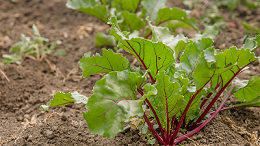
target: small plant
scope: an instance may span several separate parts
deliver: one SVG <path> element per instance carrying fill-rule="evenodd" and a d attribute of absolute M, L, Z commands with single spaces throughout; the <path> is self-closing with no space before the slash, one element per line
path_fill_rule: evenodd
<path fill-rule="evenodd" d="M 32 41 L 31 38 L 26 36 L 23 34 L 21 34 L 21 41 L 16 43 L 10 48 L 9 53 L 13 53 L 15 54 L 3 54 L 2 56 L 4 60 L 1 64 L 15 63 L 19 65 L 20 65 L 23 59 L 27 57 L 28 57 L 36 61 L 42 61 L 46 54 L 50 54 L 53 53 L 55 48 L 56 48 L 56 44 L 54 43 L 52 43 L 50 47 L 48 47 L 47 42 L 50 41 L 46 38 L 43 38 L 40 34 L 36 26 L 34 24 L 32 27 L 34 36 L 33 37 Z M 57 51 L 53 54 L 57 54 L 66 55 L 66 52 L 62 50 L 55 50 Z M 56 42 L 59 44 L 60 44 L 60 42 Z M 14 53 L 15 52 L 20 52 L 18 53 Z"/>
<path fill-rule="evenodd" d="M 117 132 L 123 131 L 123 123 L 128 121 L 134 117 L 143 118 L 150 131 L 159 144 L 173 146 L 196 133 L 212 120 L 219 112 L 240 107 L 260 106 L 260 77 L 252 77 L 247 81 L 241 81 L 235 77 L 246 69 L 249 64 L 255 61 L 259 61 L 259 57 L 255 56 L 254 51 L 260 46 L 260 34 L 255 38 L 247 39 L 243 47 L 239 48 L 234 46 L 225 50 L 217 50 L 212 46 L 213 40 L 209 38 L 203 38 L 197 41 L 194 41 L 183 36 L 173 36 L 168 28 L 154 26 L 148 21 L 149 26 L 152 31 L 152 36 L 151 40 L 146 39 L 134 36 L 129 32 L 121 30 L 116 18 L 112 17 L 109 23 L 111 26 L 110 33 L 119 42 L 118 46 L 122 48 L 127 52 L 134 55 L 141 64 L 143 68 L 130 68 L 128 60 L 119 53 L 115 53 L 111 50 L 103 49 L 103 57 L 98 54 L 90 57 L 90 52 L 86 53 L 79 63 L 85 77 L 98 73 L 107 73 L 101 80 L 97 81 L 92 94 L 89 98 L 76 93 L 67 93 L 57 92 L 54 96 L 49 106 L 43 105 L 40 107 L 47 111 L 50 107 L 57 106 L 64 106 L 73 103 L 82 103 L 86 105 L 87 112 L 82 113 L 88 124 L 89 132 L 109 137 L 114 137 Z M 224 108 L 223 106 L 226 101 L 232 94 L 243 103 Z M 222 102 L 213 112 L 210 112 L 217 100 L 224 94 Z M 185 132 L 184 136 L 177 137 L 177 135 L 182 128 Z M 144 113 L 145 108 L 150 109 L 150 116 Z M 151 123 L 148 116 L 155 119 L 157 123 Z M 157 126 L 160 134 L 156 132 Z"/>

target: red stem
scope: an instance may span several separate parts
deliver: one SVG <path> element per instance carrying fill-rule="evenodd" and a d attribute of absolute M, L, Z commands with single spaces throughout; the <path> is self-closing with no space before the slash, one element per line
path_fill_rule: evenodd
<path fill-rule="evenodd" d="M 126 41 L 131 48 L 132 50 L 138 58 L 145 69 L 145 70 L 149 70 L 148 69 L 145 64 L 144 62 L 137 53 L 132 47 L 127 40 Z M 148 72 L 148 76 L 149 75 L 151 80 L 152 80 L 153 83 L 157 82 L 156 81 L 152 76 L 150 72 Z"/>
<path fill-rule="evenodd" d="M 231 107 L 227 107 L 220 110 L 219 112 L 223 112 L 224 111 L 238 108 L 247 107 L 258 107 L 259 109 L 259 106 L 251 106 L 247 105 L 249 106 L 241 106 Z M 213 112 L 208 113 L 211 115 L 215 113 L 217 111 L 213 111 Z"/>
<path fill-rule="evenodd" d="M 206 97 L 205 101 L 204 99 L 200 107 L 201 110 L 202 108 L 207 101 L 213 93 L 209 93 Z M 217 89 L 220 85 L 219 83 L 214 89 L 217 90 Z"/>
<path fill-rule="evenodd" d="M 206 84 L 202 87 L 202 88 L 197 91 L 189 101 L 180 119 L 176 128 L 172 137 L 170 141 L 170 145 L 171 144 L 175 141 L 174 140 L 176 137 L 179 131 L 183 121 L 186 116 L 188 110 L 191 105 L 191 104 L 194 99 L 203 88 Z"/>
<path fill-rule="evenodd" d="M 175 139 L 173 144 L 178 144 L 176 143 L 180 142 L 188 137 L 189 137 L 196 133 L 209 123 L 217 114 L 218 113 L 219 113 L 224 104 L 230 95 L 232 91 L 236 84 L 231 88 L 231 89 L 222 103 L 218 108 L 210 117 L 211 118 L 209 118 L 202 124 L 190 132 L 182 136 L 177 138 L 178 139 Z"/>
<path fill-rule="evenodd" d="M 165 133 L 161 124 L 159 120 L 158 116 L 155 111 L 148 99 L 146 98 L 145 100 L 148 105 L 152 111 L 158 124 L 160 131 L 162 135 L 164 141 L 168 141 L 167 140 L 164 133 Z M 136 90 L 141 94 L 142 97 L 144 95 L 142 91 L 139 89 Z"/>
<path fill-rule="evenodd" d="M 144 116 L 145 121 L 147 124 L 150 130 L 154 136 L 157 141 L 162 145 L 167 145 L 163 140 L 157 133 L 154 129 L 148 118 L 145 114 L 144 112 L 143 118 Z"/>
<path fill-rule="evenodd" d="M 238 70 L 239 71 L 235 74 L 234 75 L 225 85 L 225 86 L 221 88 L 219 92 L 218 92 L 210 103 L 205 110 L 200 116 L 197 120 L 192 126 L 188 128 L 188 130 L 192 130 L 193 129 L 197 126 L 198 126 L 199 123 L 203 120 L 206 115 L 210 110 L 216 101 L 222 93 L 232 81 L 240 72 L 241 70 L 242 69 Z"/>

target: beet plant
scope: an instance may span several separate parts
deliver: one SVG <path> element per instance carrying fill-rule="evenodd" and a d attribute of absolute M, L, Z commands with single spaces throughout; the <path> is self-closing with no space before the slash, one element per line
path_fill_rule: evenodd
<path fill-rule="evenodd" d="M 106 24 L 111 16 L 116 16 L 118 20 L 118 25 L 121 30 L 131 32 L 129 33 L 140 32 L 135 34 L 142 37 L 148 38 L 152 35 L 152 31 L 147 22 L 145 17 L 149 17 L 150 21 L 152 21 L 155 26 L 161 26 L 166 27 L 170 29 L 172 33 L 177 34 L 176 29 L 180 27 L 187 29 L 193 29 L 197 31 L 197 21 L 193 18 L 189 19 L 187 11 L 175 7 L 173 8 L 166 7 L 167 0 L 68 0 L 66 6 L 69 8 L 94 16 L 99 19 Z M 116 43 L 112 36 L 99 32 L 95 38 L 95 43 L 98 47 L 103 46 L 110 46 L 114 47 Z M 202 35 L 209 35 L 206 37 L 215 37 L 218 33 L 218 26 L 206 26 L 205 30 Z M 200 33 L 196 35 L 201 35 Z"/>
<path fill-rule="evenodd" d="M 252 77 L 248 80 L 239 80 L 236 76 L 246 69 L 249 64 L 255 61 L 259 61 L 259 57 L 255 56 L 254 51 L 260 46 L 260 35 L 247 39 L 242 48 L 238 48 L 234 46 L 225 50 L 220 50 L 216 49 L 212 46 L 213 40 L 210 38 L 204 38 L 194 41 L 185 37 L 171 35 L 169 29 L 165 27 L 158 27 L 153 25 L 148 21 L 150 29 L 152 30 L 152 36 L 151 40 L 138 37 L 129 32 L 121 30 L 115 17 L 111 17 L 109 23 L 111 26 L 110 33 L 119 42 L 118 46 L 122 48 L 127 52 L 135 56 L 142 66 L 140 67 L 131 68 L 128 60 L 119 53 L 115 53 L 111 50 L 103 49 L 102 56 L 98 54 L 91 56 L 89 51 L 79 62 L 80 67 L 83 71 L 83 77 L 88 77 L 93 74 L 100 73 L 107 73 L 104 77 L 97 82 L 93 89 L 93 93 L 89 98 L 77 93 L 67 93 L 57 92 L 54 96 L 49 106 L 43 105 L 40 107 L 47 111 L 50 107 L 57 106 L 62 106 L 74 103 L 82 103 L 86 105 L 87 112 L 83 112 L 83 116 L 87 123 L 90 132 L 108 137 L 114 137 L 118 132 L 123 131 L 122 123 L 129 122 L 130 118 L 137 117 L 142 118 L 147 125 L 150 131 L 159 144 L 173 146 L 196 133 L 209 123 L 219 112 L 240 107 L 260 107 L 260 77 Z M 232 94 L 242 103 L 223 108 L 223 105 Z M 145 106 L 151 111 L 148 116 L 143 109 Z M 222 100 L 215 110 L 214 105 L 218 99 Z M 182 136 L 177 136 L 182 129 L 187 132 Z M 160 133 L 155 131 L 157 126 Z M 151 122 L 152 117 L 156 122 Z"/>

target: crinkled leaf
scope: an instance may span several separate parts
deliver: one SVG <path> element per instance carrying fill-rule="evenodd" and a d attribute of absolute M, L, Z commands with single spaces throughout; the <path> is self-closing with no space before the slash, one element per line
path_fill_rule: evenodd
<path fill-rule="evenodd" d="M 122 57 L 122 54 L 114 53 L 110 48 L 109 50 L 103 49 L 103 56 L 100 56 L 98 53 L 94 56 L 90 57 L 90 52 L 86 53 L 85 54 L 83 58 L 79 61 L 79 65 L 80 67 L 83 71 L 83 77 L 85 77 L 89 76 L 93 74 L 100 73 L 108 73 L 112 71 L 120 71 L 125 70 L 128 66 L 129 62 L 128 61 L 125 57 Z"/>
<path fill-rule="evenodd" d="M 83 111 L 84 118 L 87 122 L 90 133 L 102 135 L 108 137 L 115 137 L 116 133 L 123 130 L 122 124 L 126 121 L 131 117 L 136 116 L 143 116 L 143 110 L 139 104 L 143 100 L 136 100 L 137 88 L 136 82 L 141 78 L 140 74 L 126 71 L 122 71 L 118 72 L 111 72 L 102 79 L 98 81 L 94 87 L 93 94 L 90 98 L 86 106 L 88 110 L 85 114 Z"/>
<path fill-rule="evenodd" d="M 215 25 L 211 26 L 206 26 L 206 27 L 202 34 L 197 34 L 199 33 L 195 34 L 195 35 L 192 39 L 194 42 L 203 38 L 209 38 L 214 39 L 217 35 L 219 32 L 219 27 L 218 27 Z"/>
<path fill-rule="evenodd" d="M 95 40 L 94 44 L 95 43 L 97 47 L 106 46 L 116 46 L 116 42 L 113 36 L 111 35 L 106 35 L 105 33 L 101 32 L 100 32 L 95 36 Z"/>
<path fill-rule="evenodd" d="M 162 42 L 166 45 L 170 47 L 174 52 L 174 56 L 175 60 L 177 59 L 179 55 L 192 41 L 188 39 L 188 38 L 181 34 L 179 34 L 175 37 L 172 35 L 168 28 L 164 27 L 161 27 L 153 26 L 150 21 L 149 25 L 153 33 L 152 34 L 152 41 L 155 42 Z M 149 23 L 149 20 L 148 21 Z"/>
<path fill-rule="evenodd" d="M 123 11 L 125 10 L 133 13 L 137 11 L 136 10 L 138 7 L 140 0 L 113 0 L 112 3 L 112 7 L 114 7 L 119 11 Z"/>
<path fill-rule="evenodd" d="M 126 51 L 131 54 L 135 55 L 139 62 L 143 65 L 146 70 L 150 70 L 150 72 L 153 78 L 155 77 L 159 70 L 164 70 L 169 66 L 175 61 L 173 57 L 173 51 L 162 43 L 160 42 L 154 43 L 148 40 L 141 38 L 136 38 L 128 39 L 120 30 L 118 26 L 114 17 L 112 17 L 111 20 L 112 26 L 110 32 L 117 40 L 121 42 L 120 48 L 121 47 Z"/>
<path fill-rule="evenodd" d="M 46 111 L 51 107 L 58 106 L 58 107 L 68 105 L 72 103 L 78 104 L 80 103 L 87 104 L 88 100 L 88 97 L 85 96 L 81 94 L 76 91 L 76 92 L 71 93 L 67 93 L 57 92 L 56 93 L 53 98 L 49 101 L 51 102 L 49 106 L 45 105 L 42 105 L 41 108 Z"/>
<path fill-rule="evenodd" d="M 121 11 L 121 15 L 124 19 L 124 21 L 129 28 L 131 33 L 132 32 L 135 30 L 139 30 L 145 27 L 145 22 L 140 19 L 142 18 L 138 18 L 137 15 L 136 15 L 133 13 L 131 13 L 127 11 L 123 11 L 122 13 Z"/>
<path fill-rule="evenodd" d="M 234 95 L 239 101 L 244 101 L 249 102 L 253 100 L 258 97 L 259 97 L 260 93 L 260 77 L 252 76 L 249 80 L 247 85 L 236 92 Z"/>
<path fill-rule="evenodd" d="M 105 22 L 108 22 L 108 18 L 110 13 L 109 12 L 108 6 L 106 5 L 94 5 L 96 6 L 91 7 L 93 6 L 85 7 L 81 7 L 76 10 L 80 11 L 86 13 L 86 14 L 94 16 L 100 19 Z"/>
<path fill-rule="evenodd" d="M 206 49 L 212 46 L 213 40 L 209 38 L 203 38 L 203 39 L 193 43 L 186 47 L 185 51 L 184 52 L 181 56 L 180 59 L 181 64 L 183 68 L 187 73 L 187 75 L 190 75 L 194 69 L 197 61 L 201 52 Z"/>
<path fill-rule="evenodd" d="M 217 63 L 219 67 L 228 67 L 226 66 L 230 63 L 233 64 L 237 63 L 235 64 L 239 67 L 244 67 L 250 63 L 254 61 L 258 60 L 255 56 L 255 54 L 251 52 L 251 50 L 250 49 L 246 49 L 242 48 L 243 49 L 238 49 L 235 47 L 230 47 L 232 48 L 223 51 L 219 54 L 218 54 L 216 58 L 217 58 Z"/>
<path fill-rule="evenodd" d="M 171 8 L 165 7 L 167 8 L 160 9 L 158 13 L 158 16 L 156 22 L 156 26 L 164 22 L 171 20 L 178 20 L 184 22 L 196 30 L 197 30 L 197 29 L 193 23 L 192 25 L 193 21 L 191 21 L 188 17 L 187 13 L 184 11 L 178 8 Z"/>
<path fill-rule="evenodd" d="M 194 79 L 194 82 L 196 86 L 197 90 L 198 90 L 204 87 L 211 79 L 214 74 L 215 70 L 212 70 L 208 65 L 206 60 L 204 56 L 204 51 L 203 51 L 197 60 L 196 66 L 194 70 L 194 73 L 192 75 Z M 209 48 L 212 49 L 213 51 L 213 48 Z"/>
<path fill-rule="evenodd" d="M 145 89 L 147 93 L 144 97 L 148 97 L 148 99 L 155 110 L 159 118 L 159 119 L 163 126 L 167 126 L 167 118 L 171 118 L 180 111 L 183 107 L 183 103 L 184 103 L 183 99 L 183 95 L 180 94 L 180 89 L 181 87 L 179 83 L 171 81 L 169 76 L 168 76 L 163 72 L 159 72 L 157 76 L 156 77 L 156 82 L 153 86 L 153 88 L 150 86 L 145 86 L 144 89 Z M 154 91 L 157 90 L 156 92 Z"/>
<path fill-rule="evenodd" d="M 152 21 L 156 20 L 158 15 L 157 14 L 159 10 L 159 9 L 167 7 L 166 6 L 166 4 L 167 0 L 144 0 L 141 2 L 142 8 L 142 10 L 144 14 L 144 18 L 147 18 L 145 17 L 149 16 L 149 19 Z"/>
<path fill-rule="evenodd" d="M 82 7 L 83 8 L 91 6 L 93 7 L 94 6 L 97 4 L 99 4 L 101 3 L 97 0 L 68 0 L 66 4 L 66 7 L 73 9 L 78 9 Z"/>

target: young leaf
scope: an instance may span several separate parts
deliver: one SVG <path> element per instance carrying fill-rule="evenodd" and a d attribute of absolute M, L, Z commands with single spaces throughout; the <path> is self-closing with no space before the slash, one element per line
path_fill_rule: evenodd
<path fill-rule="evenodd" d="M 250 52 L 254 52 L 260 45 L 260 35 L 258 35 L 254 38 L 247 38 L 245 42 L 245 43 L 242 48 L 249 49 L 252 51 Z"/>
<path fill-rule="evenodd" d="M 212 46 L 213 40 L 209 38 L 203 38 L 203 39 L 193 43 L 186 47 L 185 51 L 184 52 L 180 58 L 180 61 L 183 68 L 186 71 L 187 75 L 190 75 L 194 69 L 195 67 L 195 65 L 198 60 L 200 53 L 204 50 Z"/>
<path fill-rule="evenodd" d="M 104 5 L 94 5 L 96 6 L 81 7 L 76 10 L 80 11 L 86 13 L 86 14 L 94 16 L 98 18 L 107 23 L 108 22 L 108 18 L 110 13 L 109 12 L 108 6 Z"/>
<path fill-rule="evenodd" d="M 97 47 L 106 46 L 116 46 L 116 42 L 113 36 L 111 35 L 106 35 L 105 33 L 101 32 L 100 32 L 95 36 L 95 40 L 94 44 L 95 43 Z"/>
<path fill-rule="evenodd" d="M 183 107 L 184 103 L 183 99 L 183 95 L 180 94 L 180 90 L 181 86 L 178 82 L 173 82 L 171 81 L 169 76 L 168 76 L 162 71 L 161 70 L 156 77 L 156 83 L 152 86 L 154 86 L 154 88 L 148 87 L 150 86 L 145 86 L 144 88 L 149 95 L 144 95 L 144 97 L 148 97 L 148 99 L 155 110 L 160 120 L 161 124 L 165 127 L 167 126 L 167 119 L 172 117 L 180 111 Z M 154 91 L 156 88 L 157 92 Z M 150 94 L 152 93 L 157 93 L 155 94 Z"/>
<path fill-rule="evenodd" d="M 59 49 L 55 51 L 54 54 L 55 55 L 60 55 L 64 56 L 67 55 L 67 52 L 64 50 Z"/>
<path fill-rule="evenodd" d="M 81 94 L 76 91 L 76 92 L 71 93 L 67 93 L 57 92 L 56 93 L 53 98 L 53 99 L 50 100 L 51 102 L 49 106 L 45 105 L 42 105 L 41 108 L 46 111 L 51 107 L 58 106 L 63 106 L 73 103 L 78 104 L 80 103 L 87 104 L 88 100 L 88 97 L 85 96 Z"/>
<path fill-rule="evenodd" d="M 188 16 L 185 11 L 182 10 L 178 8 L 171 8 L 165 7 L 167 8 L 160 9 L 158 13 L 158 16 L 156 22 L 156 26 L 157 26 L 162 23 L 170 20 L 178 20 L 184 22 L 193 28 L 197 31 L 197 29 L 193 23 L 192 25 L 192 21 L 189 20 Z"/>
<path fill-rule="evenodd" d="M 66 7 L 73 9 L 78 9 L 82 7 L 82 8 L 86 8 L 87 7 L 92 6 L 92 7 L 96 5 L 96 4 L 100 4 L 99 1 L 93 0 L 68 0 L 66 4 Z"/>
<path fill-rule="evenodd" d="M 111 72 L 102 79 L 98 81 L 94 87 L 93 94 L 90 98 L 86 106 L 89 112 L 83 113 L 84 118 L 87 122 L 90 133 L 102 135 L 108 137 L 115 137 L 116 133 L 123 130 L 122 124 L 126 121 L 131 117 L 136 116 L 143 116 L 143 111 L 140 105 L 143 101 L 140 99 L 136 101 L 137 87 L 136 82 L 137 84 L 138 80 L 142 80 L 142 76 L 138 73 L 134 73 L 126 71 Z"/>
<path fill-rule="evenodd" d="M 41 37 L 41 36 L 38 29 L 37 28 L 35 24 L 32 25 L 33 32 L 36 37 Z"/>
<path fill-rule="evenodd" d="M 112 7 L 114 7 L 119 11 L 124 11 L 124 10 L 128 11 L 132 13 L 135 13 L 137 8 L 138 8 L 138 6 L 141 0 L 113 0 L 112 3 Z"/>
<path fill-rule="evenodd" d="M 174 56 L 175 60 L 177 59 L 179 55 L 192 41 L 188 39 L 188 38 L 181 34 L 176 36 L 176 37 L 173 36 L 168 28 L 164 27 L 160 27 L 154 26 L 149 21 L 148 19 L 149 25 L 153 33 L 152 34 L 152 41 L 155 42 L 162 42 L 166 45 L 170 47 L 174 52 Z"/>
<path fill-rule="evenodd" d="M 167 7 L 166 6 L 166 4 L 167 0 L 143 0 L 141 3 L 142 6 L 142 10 L 144 14 L 144 18 L 147 18 L 145 17 L 149 16 L 149 18 L 152 22 L 153 21 L 157 19 L 157 14 L 159 10 L 159 9 Z"/>
<path fill-rule="evenodd" d="M 137 15 L 134 14 L 127 11 L 123 11 L 122 13 L 121 11 L 121 15 L 124 19 L 124 21 L 129 28 L 131 33 L 132 32 L 135 30 L 139 30 L 145 27 L 145 22 L 140 19 L 142 18 L 138 18 Z"/>
<path fill-rule="evenodd" d="M 11 53 L 21 50 L 21 48 L 24 48 L 28 46 L 30 44 L 27 42 L 21 41 L 16 43 L 10 48 L 9 53 Z"/>
<path fill-rule="evenodd" d="M 259 77 L 254 76 L 250 77 L 248 84 L 244 87 L 237 91 L 234 95 L 239 101 L 244 101 L 249 102 L 253 100 L 258 97 L 259 97 L 260 93 L 260 77 Z"/>
<path fill-rule="evenodd" d="M 215 25 L 211 26 L 206 26 L 206 27 L 202 34 L 197 34 L 199 33 L 195 34 L 195 35 L 192 39 L 194 42 L 203 38 L 209 38 L 214 39 L 217 35 L 219 32 L 219 27 L 218 27 Z"/>
<path fill-rule="evenodd" d="M 126 51 L 131 54 L 135 55 L 139 62 L 143 65 L 146 70 L 150 70 L 151 75 L 154 79 L 156 75 L 160 70 L 164 70 L 169 66 L 175 61 L 173 57 L 173 51 L 166 46 L 162 43 L 160 42 L 154 43 L 148 40 L 141 38 L 136 38 L 128 39 L 120 30 L 116 22 L 116 18 L 112 17 L 111 20 L 112 26 L 110 32 L 117 40 L 121 42 L 120 48 L 121 47 Z"/>
<path fill-rule="evenodd" d="M 3 64 L 14 63 L 18 64 L 19 66 L 21 64 L 22 56 L 21 55 L 13 54 L 7 55 L 9 54 L 3 54 L 2 56 L 4 60 L 3 63 Z"/>
<path fill-rule="evenodd" d="M 101 56 L 98 54 L 97 54 L 94 56 L 90 57 L 90 52 L 86 53 L 85 54 L 83 58 L 79 61 L 79 65 L 80 67 L 83 71 L 83 77 L 86 77 L 96 73 L 108 73 L 112 71 L 120 71 L 125 70 L 128 66 L 129 62 L 128 61 L 125 57 L 122 57 L 122 54 L 120 54 L 114 53 L 110 48 L 109 50 L 103 49 L 103 56 Z"/>
<path fill-rule="evenodd" d="M 200 89 L 202 88 L 210 81 L 213 76 L 215 72 L 215 70 L 210 68 L 208 65 L 208 64 L 204 56 L 205 51 L 203 51 L 200 55 L 200 56 L 197 60 L 196 66 L 194 70 L 194 73 L 192 75 L 194 79 L 194 82 L 198 91 Z M 214 50 L 213 48 L 209 48 L 209 50 Z"/>

